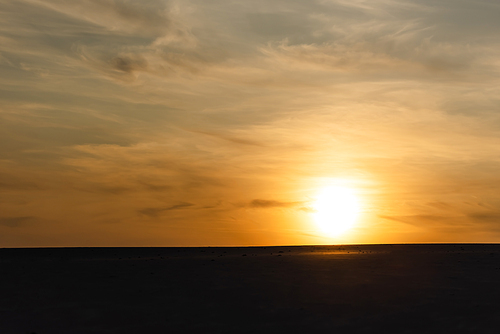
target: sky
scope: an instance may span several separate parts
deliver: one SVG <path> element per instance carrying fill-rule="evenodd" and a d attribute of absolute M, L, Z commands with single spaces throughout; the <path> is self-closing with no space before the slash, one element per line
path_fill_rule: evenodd
<path fill-rule="evenodd" d="M 0 243 L 0 247 L 99 246 L 235 246 L 360 243 L 471 242 L 500 242 L 500 2 L 492 0 L 348 0 L 171 0 L 0 0 Z M 343 235 L 329 236 L 319 231 L 314 219 L 314 204 L 318 193 L 329 185 L 339 185 L 355 192 L 361 207 L 355 226 Z"/>

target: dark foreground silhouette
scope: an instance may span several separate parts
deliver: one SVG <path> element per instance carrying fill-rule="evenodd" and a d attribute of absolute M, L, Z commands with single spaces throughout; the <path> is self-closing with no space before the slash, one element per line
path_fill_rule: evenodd
<path fill-rule="evenodd" d="M 500 333 L 500 245 L 456 245 L 380 245 L 228 248 L 75 248 L 43 249 L 0 249 L 0 333 L 75 334 L 86 333 L 360 333 Z"/>

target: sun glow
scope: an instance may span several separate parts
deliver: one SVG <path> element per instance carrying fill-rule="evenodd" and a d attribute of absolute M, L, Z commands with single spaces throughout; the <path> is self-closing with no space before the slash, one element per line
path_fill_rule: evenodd
<path fill-rule="evenodd" d="M 317 198 L 313 206 L 315 211 L 314 216 L 317 225 L 321 232 L 329 236 L 336 236 L 344 233 L 354 226 L 358 217 L 361 208 L 358 198 L 353 190 L 349 188 L 341 186 L 330 186 L 325 188 L 324 188 L 318 193 Z"/>

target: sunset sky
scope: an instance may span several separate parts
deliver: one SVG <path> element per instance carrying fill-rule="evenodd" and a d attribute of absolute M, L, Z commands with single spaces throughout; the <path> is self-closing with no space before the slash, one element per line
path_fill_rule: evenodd
<path fill-rule="evenodd" d="M 497 0 L 411 1 L 387 0 L 209 0 L 154 0 L 142 1 L 98 0 L 0 0 L 0 247 L 81 246 L 224 246 L 356 243 L 457 242 L 500 242 L 500 4 Z M 324 235 L 314 222 L 315 201 L 322 188 L 334 185 L 350 188 L 359 200 L 360 211 L 354 228 L 339 236 Z"/>

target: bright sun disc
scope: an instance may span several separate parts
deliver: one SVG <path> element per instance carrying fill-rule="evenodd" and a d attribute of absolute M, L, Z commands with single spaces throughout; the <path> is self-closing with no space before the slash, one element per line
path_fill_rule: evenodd
<path fill-rule="evenodd" d="M 340 186 L 331 186 L 321 190 L 313 206 L 315 210 L 314 217 L 319 229 L 324 233 L 330 236 L 335 236 L 347 231 L 354 225 L 358 217 L 360 210 L 360 206 L 359 201 L 352 189 Z"/>

